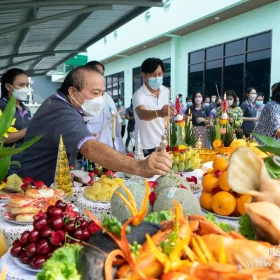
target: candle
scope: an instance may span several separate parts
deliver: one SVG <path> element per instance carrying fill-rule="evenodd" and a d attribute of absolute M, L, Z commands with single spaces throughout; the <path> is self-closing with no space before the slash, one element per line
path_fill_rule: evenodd
<path fill-rule="evenodd" d="M 224 95 L 224 100 L 226 100 L 226 92 Z"/>
<path fill-rule="evenodd" d="M 116 119 L 115 115 L 113 115 L 112 126 L 112 138 L 115 139 L 116 137 Z"/>

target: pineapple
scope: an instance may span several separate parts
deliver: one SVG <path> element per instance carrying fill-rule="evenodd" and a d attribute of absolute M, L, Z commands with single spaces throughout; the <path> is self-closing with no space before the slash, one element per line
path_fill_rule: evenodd
<path fill-rule="evenodd" d="M 188 122 L 185 126 L 185 144 L 186 142 L 187 146 L 190 146 L 194 148 L 195 148 L 196 144 L 198 140 L 198 137 L 195 132 L 191 124 L 191 122 Z"/>

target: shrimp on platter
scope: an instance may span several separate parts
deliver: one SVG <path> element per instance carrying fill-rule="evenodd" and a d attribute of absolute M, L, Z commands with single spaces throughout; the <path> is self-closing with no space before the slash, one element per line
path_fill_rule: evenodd
<path fill-rule="evenodd" d="M 269 279 L 271 280 L 278 279 L 274 276 L 280 274 L 276 266 L 254 266 L 249 261 L 269 257 L 269 253 L 273 246 L 269 243 L 253 241 L 248 240 L 236 232 L 226 233 L 213 223 L 206 220 L 204 216 L 194 215 L 184 216 L 182 208 L 180 203 L 174 201 L 174 213 L 170 210 L 171 221 L 166 221 L 161 224 L 161 229 L 153 235 L 146 234 L 146 241 L 139 248 L 136 252 L 132 249 L 133 245 L 129 244 L 126 233 L 129 225 L 132 224 L 137 226 L 142 222 L 147 212 L 147 203 L 150 190 L 146 181 L 146 194 L 139 212 L 131 192 L 126 187 L 122 187 L 127 194 L 128 200 L 122 195 L 120 197 L 126 205 L 130 205 L 130 209 L 132 216 L 121 228 L 121 234 L 118 236 L 109 230 L 93 215 L 88 210 L 84 210 L 88 217 L 92 219 L 116 244 L 119 248 L 110 252 L 105 261 L 104 270 L 105 280 L 115 279 L 112 275 L 113 266 L 118 264 L 118 269 L 116 273 L 116 279 L 149 280 L 157 279 L 166 280 L 213 280 L 258 280 Z"/>

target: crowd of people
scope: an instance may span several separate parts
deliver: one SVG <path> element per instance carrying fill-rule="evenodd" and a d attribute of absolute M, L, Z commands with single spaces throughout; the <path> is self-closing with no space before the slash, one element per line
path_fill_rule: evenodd
<path fill-rule="evenodd" d="M 13 93 L 16 98 L 15 127 L 18 132 L 8 133 L 8 137 L 4 139 L 4 145 L 19 147 L 25 140 L 29 140 L 38 135 L 44 135 L 39 141 L 21 154 L 12 157 L 12 161 L 20 164 L 10 166 L 9 174 L 18 173 L 23 177 L 31 176 L 35 179 L 44 180 L 48 185 L 53 181 L 60 135 L 62 134 L 70 162 L 75 163 L 78 157 L 83 157 L 106 168 L 147 177 L 166 174 L 171 167 L 171 157 L 164 151 L 156 152 L 167 133 L 168 117 L 173 118 L 177 113 L 170 96 L 170 89 L 162 85 L 165 71 L 164 63 L 159 58 L 148 58 L 141 64 L 141 73 L 144 83 L 132 96 L 130 106 L 125 109 L 123 100 L 119 97 L 116 101 L 106 92 L 104 76 L 105 67 L 99 61 L 92 61 L 83 66 L 75 68 L 69 72 L 60 88 L 43 103 L 32 118 L 29 110 L 24 103 L 27 97 L 29 90 L 28 76 L 23 70 L 14 68 L 7 71 L 1 78 L 1 89 L 0 110 L 4 110 Z M 271 100 L 264 104 L 264 95 L 252 87 L 248 88 L 244 95 L 244 101 L 240 104 L 239 98 L 233 88 L 225 91 L 228 107 L 227 111 L 229 122 L 236 131 L 237 138 L 250 137 L 253 132 L 280 139 L 280 82 L 272 86 Z M 214 93 L 210 96 L 205 96 L 201 90 L 187 96 L 185 105 L 182 94 L 178 95 L 182 104 L 182 109 L 181 113 L 186 119 L 191 116 L 194 129 L 201 140 L 203 148 L 210 147 L 207 138 L 207 128 L 216 124 L 222 115 L 221 100 L 220 96 Z M 132 135 L 139 134 L 146 159 L 139 161 L 126 156 L 130 146 Z"/>
<path fill-rule="evenodd" d="M 271 89 L 271 99 L 266 105 L 264 102 L 264 97 L 263 93 L 257 91 L 255 88 L 251 87 L 246 90 L 244 97 L 244 101 L 240 104 L 239 98 L 234 90 L 226 90 L 225 93 L 228 105 L 227 113 L 229 118 L 229 122 L 236 131 L 237 138 L 249 138 L 254 133 L 279 139 L 280 123 L 280 83 L 275 83 Z M 193 94 L 192 97 L 186 97 L 186 103 L 184 107 L 184 113 L 187 117 L 189 111 L 191 112 L 193 125 L 202 142 L 203 147 L 209 147 L 209 143 L 207 141 L 207 127 L 215 125 L 220 120 L 222 115 L 221 100 L 218 95 L 204 96 L 202 92 L 198 91 Z"/>

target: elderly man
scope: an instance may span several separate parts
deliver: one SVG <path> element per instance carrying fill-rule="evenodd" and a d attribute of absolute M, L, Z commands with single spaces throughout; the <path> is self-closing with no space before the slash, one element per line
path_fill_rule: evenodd
<path fill-rule="evenodd" d="M 94 69 L 86 66 L 82 66 L 74 69 L 68 74 L 60 89 L 53 95 L 48 98 L 40 107 L 31 121 L 27 130 L 25 140 L 29 140 L 38 135 L 44 135 L 41 139 L 23 153 L 22 168 L 19 174 L 22 177 L 30 176 L 35 180 L 43 180 L 48 186 L 54 181 L 56 162 L 60 136 L 62 134 L 68 157 L 76 157 L 79 152 L 87 159 L 109 169 L 128 173 L 146 177 L 150 177 L 154 175 L 164 175 L 171 169 L 171 157 L 165 152 L 154 153 L 148 158 L 139 162 L 133 158 L 128 157 L 97 141 L 88 130 L 82 116 L 96 116 L 100 114 L 103 109 L 103 100 L 102 96 L 105 91 L 104 77 Z"/>

